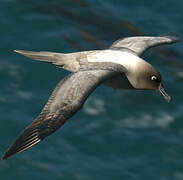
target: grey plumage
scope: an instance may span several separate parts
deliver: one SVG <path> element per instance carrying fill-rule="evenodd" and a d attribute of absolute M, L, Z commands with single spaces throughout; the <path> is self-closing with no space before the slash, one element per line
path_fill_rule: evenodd
<path fill-rule="evenodd" d="M 90 94 L 101 82 L 110 77 L 114 75 L 119 73 L 119 72 L 103 70 L 93 70 L 91 71 L 82 71 L 68 75 L 67 77 L 60 81 L 50 97 L 44 108 L 40 114 L 20 135 L 5 153 L 2 159 L 5 159 L 15 154 L 23 151 L 29 148 L 38 143 L 46 137 L 54 132 L 63 125 L 66 121 L 68 119 L 76 113 L 80 109 L 87 98 Z"/>
<path fill-rule="evenodd" d="M 179 41 L 180 41 L 180 39 L 177 34 L 173 33 L 170 33 L 170 34 L 163 36 L 156 37 L 150 36 L 143 36 L 129 37 L 120 39 L 114 42 L 110 47 L 112 49 L 121 49 L 126 48 L 131 50 L 139 56 L 140 56 L 148 49 L 157 46 L 165 44 L 170 44 L 175 43 Z"/>
<path fill-rule="evenodd" d="M 88 62 L 88 56 L 93 56 L 98 53 L 102 51 L 102 50 L 85 51 L 72 53 L 61 53 L 47 52 L 43 51 L 39 52 L 20 50 L 15 50 L 15 52 L 19 53 L 32 59 L 37 60 L 43 61 L 57 66 L 58 67 L 62 68 L 71 72 L 75 72 L 79 71 L 85 67 L 90 68 L 92 64 Z M 144 36 L 128 37 L 120 39 L 114 42 L 109 48 L 110 49 L 114 50 L 127 51 L 131 53 L 133 53 L 139 56 L 140 56 L 148 49 L 152 47 L 161 45 L 166 44 L 171 44 L 180 41 L 180 38 L 174 33 L 170 33 L 170 34 L 163 36 L 156 37 L 150 36 Z M 131 87 L 130 84 L 125 83 L 124 85 L 123 82 L 125 82 L 121 80 L 121 76 L 116 76 L 116 78 L 111 78 L 105 81 L 104 85 L 117 89 L 122 89 Z M 122 78 L 126 80 L 126 76 Z M 115 80 L 118 79 L 118 81 Z"/>
<path fill-rule="evenodd" d="M 50 63 L 67 70 L 71 72 L 75 72 L 79 71 L 80 67 L 80 64 L 85 63 L 87 59 L 87 55 L 92 53 L 96 53 L 100 51 L 98 50 L 90 51 L 86 51 L 71 53 L 61 53 L 45 52 L 43 51 L 39 52 L 20 50 L 15 50 L 15 52 L 19 53 L 32 59 L 43 61 Z M 177 35 L 173 33 L 165 36 L 154 37 L 152 36 L 140 36 L 123 38 L 116 41 L 108 48 L 111 49 L 115 49 L 119 50 L 130 51 L 135 53 L 139 56 L 141 56 L 146 50 L 155 46 L 159 46 L 159 45 L 176 43 L 176 42 L 180 41 L 180 39 Z"/>
<path fill-rule="evenodd" d="M 5 153 L 1 159 L 5 159 L 13 155 L 23 151 L 33 146 L 54 132 L 59 128 L 82 107 L 87 98 L 98 85 L 102 83 L 110 87 L 121 89 L 147 89 L 159 91 L 165 98 L 168 102 L 170 98 L 163 88 L 161 76 L 157 70 L 150 64 L 139 57 L 146 49 L 162 44 L 170 44 L 178 41 L 179 37 L 170 35 L 169 36 L 155 37 L 131 37 L 116 41 L 106 50 L 100 50 L 86 51 L 66 54 L 62 53 L 42 52 L 38 52 L 19 50 L 14 51 L 33 59 L 50 63 L 72 72 L 74 72 L 59 82 L 39 116 L 27 127 L 25 129 Z"/>
<path fill-rule="evenodd" d="M 16 52 L 28 57 L 32 59 L 46 62 L 57 66 L 58 67 L 62 68 L 71 72 L 77 72 L 79 70 L 80 66 L 78 61 L 76 60 L 79 58 L 81 58 L 82 54 L 85 55 L 82 53 L 68 53 L 70 54 L 58 53 L 48 52 L 44 51 L 40 52 L 27 51 L 23 50 L 13 50 Z"/>

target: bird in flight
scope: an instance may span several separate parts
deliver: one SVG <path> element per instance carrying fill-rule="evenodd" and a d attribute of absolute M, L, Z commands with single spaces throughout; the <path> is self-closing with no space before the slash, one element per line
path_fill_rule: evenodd
<path fill-rule="evenodd" d="M 171 44 L 179 41 L 180 40 L 177 35 L 173 34 L 155 37 L 151 36 L 145 36 L 129 37 L 117 40 L 107 49 L 101 50 L 81 51 L 83 52 L 68 53 L 38 52 L 19 50 L 13 50 L 16 52 L 32 59 L 38 60 L 53 64 L 60 68 L 70 71 L 71 73 L 59 82 L 47 102 L 43 109 L 36 119 L 28 126 L 23 131 L 3 155 L 2 160 L 23 151 L 33 146 L 38 143 L 61 127 L 64 123 L 78 111 L 81 109 L 88 96 L 93 92 L 95 88 L 101 84 L 117 89 L 131 89 L 154 90 L 160 92 L 169 103 L 170 97 L 163 88 L 162 78 L 157 69 L 140 57 L 146 50 L 152 47 L 167 44 Z"/>

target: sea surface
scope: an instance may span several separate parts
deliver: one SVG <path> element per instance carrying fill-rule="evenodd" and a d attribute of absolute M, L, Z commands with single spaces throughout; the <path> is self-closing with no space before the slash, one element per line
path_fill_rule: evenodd
<path fill-rule="evenodd" d="M 173 100 L 168 104 L 160 94 L 150 91 L 120 91 L 101 86 L 92 93 L 86 102 L 82 110 L 75 115 L 59 130 L 34 147 L 11 158 L 0 162 L 0 180 L 148 180 L 183 180 L 183 49 L 183 42 L 167 46 L 151 49 L 142 57 L 154 65 L 162 74 L 165 87 Z M 23 129 L 37 117 L 57 83 L 69 73 L 66 71 L 45 63 L 34 61 L 13 52 L 14 49 L 20 49 L 38 51 L 50 51 L 67 53 L 85 50 L 106 48 L 117 39 L 128 36 L 143 35 L 164 35 L 170 32 L 177 32 L 183 39 L 183 0 L 177 0 L 96 0 L 0 0 L 0 111 L 0 155 L 2 155 Z"/>

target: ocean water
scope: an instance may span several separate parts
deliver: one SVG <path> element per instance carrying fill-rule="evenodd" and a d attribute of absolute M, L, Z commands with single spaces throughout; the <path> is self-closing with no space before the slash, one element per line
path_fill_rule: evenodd
<path fill-rule="evenodd" d="M 98 87 L 88 99 L 82 110 L 75 115 L 59 130 L 34 147 L 11 158 L 0 162 L 0 178 L 5 180 L 38 179 L 48 180 L 52 179 L 67 180 L 130 180 L 183 180 L 183 65 L 182 42 L 149 50 L 143 57 L 160 71 L 164 80 L 164 85 L 173 99 L 168 104 L 161 95 L 151 91 L 118 91 L 102 86 Z M 45 63 L 33 61 L 27 58 L 14 53 L 12 49 L 19 49 L 40 51 L 71 52 L 93 49 L 103 49 L 110 45 L 114 40 L 124 37 L 144 34 L 149 35 L 159 35 L 176 32 L 183 37 L 183 1 L 161 0 L 148 1 L 144 0 L 137 1 L 121 0 L 38 0 L 0 0 L 0 7 L 0 50 L 1 54 L 0 63 L 0 155 L 5 151 L 18 135 L 39 113 L 59 80 L 66 76 L 68 72 Z"/>

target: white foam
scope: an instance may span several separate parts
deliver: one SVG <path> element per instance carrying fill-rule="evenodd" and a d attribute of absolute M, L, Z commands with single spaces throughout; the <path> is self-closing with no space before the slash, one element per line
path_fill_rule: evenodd
<path fill-rule="evenodd" d="M 141 128 L 158 127 L 165 128 L 171 124 L 174 120 L 175 118 L 171 115 L 165 112 L 162 112 L 155 115 L 149 114 L 141 114 L 138 116 L 128 117 L 123 119 L 118 122 L 117 121 L 117 126 L 119 126 L 127 128 Z"/>
<path fill-rule="evenodd" d="M 31 99 L 33 96 L 34 95 L 30 92 L 21 90 L 17 90 L 16 93 L 20 98 L 25 99 Z"/>
<path fill-rule="evenodd" d="M 84 107 L 84 111 L 88 114 L 93 115 L 98 115 L 103 112 L 105 111 L 104 105 L 104 101 L 103 101 L 100 99 L 99 99 L 92 97 L 93 98 L 89 98 L 86 103 Z"/>
<path fill-rule="evenodd" d="M 23 76 L 22 75 L 22 68 L 19 66 L 18 65 L 6 62 L 5 63 L 4 61 L 0 63 L 0 71 L 6 71 L 8 75 L 9 74 L 13 79 L 17 80 L 21 80 Z"/>
<path fill-rule="evenodd" d="M 179 180 L 183 180 L 183 174 L 180 170 L 180 172 L 175 172 L 174 175 L 175 179 Z"/>

